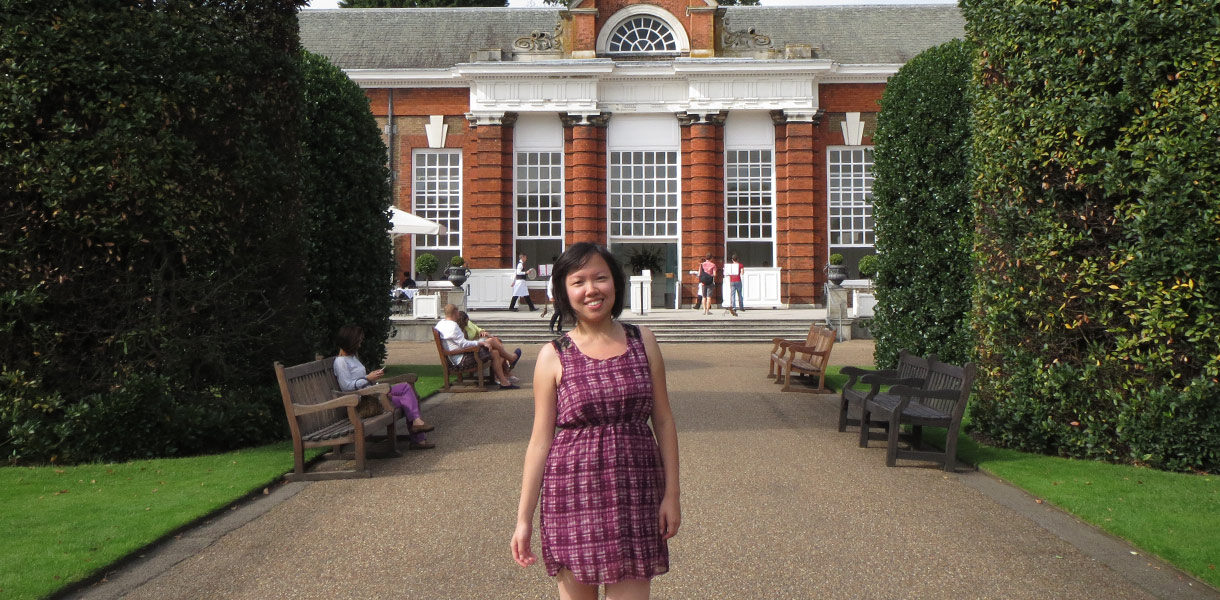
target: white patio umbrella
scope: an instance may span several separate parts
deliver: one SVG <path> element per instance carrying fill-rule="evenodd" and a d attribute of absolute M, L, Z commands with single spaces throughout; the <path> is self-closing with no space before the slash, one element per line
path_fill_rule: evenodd
<path fill-rule="evenodd" d="M 391 215 L 389 234 L 394 235 L 401 235 L 424 234 L 435 235 L 443 232 L 445 228 L 437 223 L 396 208 L 390 207 Z"/>

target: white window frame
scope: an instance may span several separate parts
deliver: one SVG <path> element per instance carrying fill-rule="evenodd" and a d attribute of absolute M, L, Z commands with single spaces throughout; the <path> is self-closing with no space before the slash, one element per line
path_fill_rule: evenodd
<path fill-rule="evenodd" d="M 776 205 L 775 196 L 775 154 L 773 148 L 733 148 L 724 150 L 724 178 L 725 236 L 726 242 L 743 242 L 770 241 L 774 246 Z M 749 199 L 766 197 L 764 204 L 748 204 Z M 757 219 L 740 220 L 734 217 L 743 215 L 759 215 Z M 743 177 L 741 173 L 729 174 L 732 167 L 739 170 L 743 168 L 749 170 Z M 745 161 L 733 161 L 730 157 L 739 157 L 742 153 L 750 157 Z M 757 161 L 749 154 L 758 153 Z M 746 205 L 738 204 L 742 200 L 747 200 Z M 746 235 L 741 235 L 743 228 Z"/>
<path fill-rule="evenodd" d="M 672 56 L 690 53 L 690 41 L 682 21 L 669 12 L 657 6 L 648 4 L 633 4 L 620 10 L 608 18 L 600 30 L 595 45 L 596 53 L 603 56 L 608 55 L 641 56 L 639 55 Z M 620 52 L 609 52 L 611 38 L 618 32 L 620 28 L 634 18 L 642 16 L 652 17 L 667 25 L 670 33 L 674 38 L 675 50 L 670 50 L 643 52 L 636 51 Z"/>
<path fill-rule="evenodd" d="M 618 149 L 607 151 L 607 198 L 608 234 L 611 239 L 626 240 L 678 240 L 681 227 L 681 157 L 679 151 L 671 149 Z M 656 162 L 657 155 L 663 155 L 673 162 Z M 629 156 L 631 160 L 626 163 L 615 161 L 623 156 Z"/>
<path fill-rule="evenodd" d="M 415 251 L 426 250 L 456 250 L 461 253 L 461 234 L 463 187 L 463 159 L 460 149 L 415 149 L 412 154 L 412 212 L 418 216 L 440 223 L 447 231 L 437 235 L 416 235 L 414 247 Z M 444 164 L 427 164 L 427 157 L 436 156 L 456 157 L 456 178 L 450 176 L 429 178 L 427 169 L 434 169 L 438 173 L 441 168 L 451 168 L 455 166 L 451 161 Z M 449 202 L 440 202 L 442 197 Z M 429 184 L 436 184 L 430 190 Z"/>
<path fill-rule="evenodd" d="M 827 169 L 828 245 L 832 247 L 857 247 L 872 248 L 875 244 L 872 192 L 874 176 L 873 146 L 830 146 L 827 150 Z M 851 173 L 843 173 L 843 167 L 851 168 Z M 841 160 L 844 152 L 849 157 L 848 161 Z M 841 159 L 836 161 L 836 155 Z"/>
<path fill-rule="evenodd" d="M 564 211 L 564 154 L 562 150 L 548 150 L 533 149 L 515 151 L 514 156 L 514 239 L 564 239 L 565 216 Z M 557 211 L 557 217 L 545 220 L 539 216 L 545 211 Z M 543 155 L 549 160 L 545 165 L 540 162 Z M 548 170 L 547 177 L 542 177 L 542 169 Z M 540 159 L 531 163 L 531 156 Z M 526 233 L 521 233 L 524 225 Z"/>

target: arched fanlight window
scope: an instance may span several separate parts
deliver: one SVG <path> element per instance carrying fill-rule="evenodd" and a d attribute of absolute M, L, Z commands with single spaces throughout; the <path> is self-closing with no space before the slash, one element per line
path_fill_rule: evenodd
<path fill-rule="evenodd" d="M 673 53 L 679 50 L 673 33 L 668 25 L 660 19 L 647 15 L 638 15 L 630 18 L 621 23 L 614 31 L 609 41 L 608 48 L 609 53 Z"/>

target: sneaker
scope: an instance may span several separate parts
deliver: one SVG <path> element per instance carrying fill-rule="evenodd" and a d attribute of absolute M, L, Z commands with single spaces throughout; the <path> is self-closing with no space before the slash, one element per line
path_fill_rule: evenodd
<path fill-rule="evenodd" d="M 513 384 L 518 384 L 520 381 L 518 377 L 514 376 L 509 376 L 510 383 Z"/>

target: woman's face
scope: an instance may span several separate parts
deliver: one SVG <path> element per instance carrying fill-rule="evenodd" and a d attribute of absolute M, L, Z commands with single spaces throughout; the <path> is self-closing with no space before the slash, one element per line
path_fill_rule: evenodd
<path fill-rule="evenodd" d="M 579 321 L 597 321 L 611 316 L 616 297 L 616 292 L 612 273 L 606 261 L 599 254 L 593 254 L 583 266 L 567 275 L 565 284 L 568 300 Z"/>

